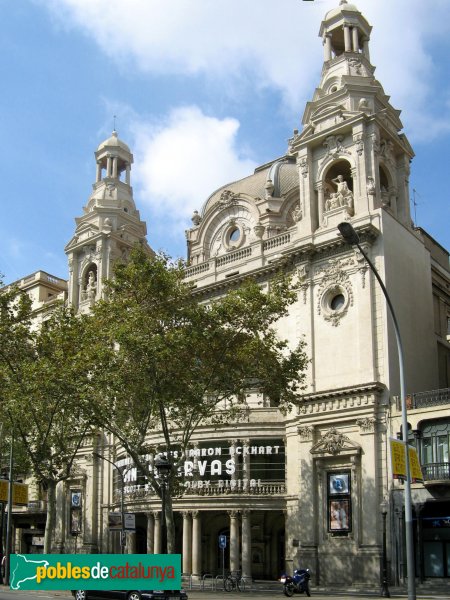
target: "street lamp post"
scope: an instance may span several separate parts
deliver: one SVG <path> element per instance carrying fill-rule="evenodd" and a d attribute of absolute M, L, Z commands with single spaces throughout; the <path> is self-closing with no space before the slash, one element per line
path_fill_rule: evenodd
<path fill-rule="evenodd" d="M 390 598 L 390 593 L 388 587 L 387 561 L 386 538 L 386 522 L 388 507 L 386 500 L 382 500 L 384 501 L 380 504 L 380 508 L 383 520 L 383 531 L 382 554 L 382 583 L 381 596 Z"/>
<path fill-rule="evenodd" d="M 403 350 L 400 332 L 394 309 L 386 288 L 376 268 L 362 248 L 360 244 L 359 236 L 349 222 L 343 222 L 338 225 L 339 231 L 346 242 L 350 245 L 356 245 L 371 269 L 380 285 L 388 305 L 393 322 L 397 346 L 399 366 L 400 390 L 400 394 L 402 417 L 402 439 L 405 449 L 406 476 L 405 483 L 405 521 L 407 576 L 408 600 L 416 600 L 415 572 L 413 538 L 411 482 L 408 443 L 408 424 L 407 419 L 406 396 Z"/>
<path fill-rule="evenodd" d="M 13 477 L 14 453 L 14 432 L 12 432 L 11 437 L 9 469 L 8 503 L 8 508 L 6 530 L 6 535 L 5 554 L 6 558 L 5 565 L 5 577 L 4 579 L 6 584 L 10 584 L 10 566 L 12 546 L 12 523 Z"/>
<path fill-rule="evenodd" d="M 121 487 L 120 504 L 121 520 L 121 531 L 120 540 L 121 554 L 124 554 L 124 551 L 126 543 L 125 535 L 124 522 L 124 477 L 121 470 L 114 462 L 102 455 L 96 452 L 93 452 L 93 456 L 95 456 L 107 462 L 113 466 L 117 471 L 119 475 L 120 479 Z"/>
<path fill-rule="evenodd" d="M 166 494 L 168 478 L 172 467 L 166 455 L 160 454 L 155 458 L 154 465 L 160 478 L 162 506 L 161 509 L 162 513 L 161 517 L 161 554 L 167 554 L 167 532 L 166 509 Z"/>

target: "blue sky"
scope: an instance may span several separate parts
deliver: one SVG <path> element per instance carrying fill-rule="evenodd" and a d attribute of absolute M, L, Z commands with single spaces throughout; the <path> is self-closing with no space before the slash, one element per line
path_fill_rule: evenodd
<path fill-rule="evenodd" d="M 74 233 L 74 218 L 81 215 L 95 177 L 94 150 L 112 132 L 114 115 L 119 136 L 130 145 L 135 156 L 132 177 L 135 201 L 147 226 L 150 246 L 180 257 L 185 255 L 185 229 L 191 225 L 190 216 L 218 186 L 249 174 L 257 166 L 284 154 L 294 128 L 300 128 L 304 107 L 319 82 L 323 56 L 318 30 L 325 12 L 339 4 L 339 0 L 154 0 L 0 0 L 3 27 L 0 39 L 0 69 L 2 89 L 0 96 L 0 165 L 3 213 L 0 222 L 0 270 L 9 282 L 41 269 L 61 277 L 68 277 L 64 247 Z M 373 26 L 370 49 L 377 76 L 395 108 L 401 109 L 404 129 L 416 153 L 410 176 L 411 195 L 416 189 L 417 221 L 441 244 L 450 248 L 449 172 L 450 161 L 450 2 L 445 0 L 359 0 L 354 2 Z"/>

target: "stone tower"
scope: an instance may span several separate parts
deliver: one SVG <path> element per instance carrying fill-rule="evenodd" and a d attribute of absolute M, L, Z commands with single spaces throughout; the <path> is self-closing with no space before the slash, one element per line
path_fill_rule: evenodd
<path fill-rule="evenodd" d="M 146 240 L 146 225 L 141 219 L 135 204 L 130 180 L 131 166 L 133 162 L 133 156 L 128 146 L 118 138 L 117 132 L 113 131 L 111 137 L 99 145 L 95 153 L 96 165 L 96 180 L 93 186 L 93 192 L 83 210 L 83 216 L 76 218 L 75 234 L 65 248 L 69 264 L 69 302 L 77 309 L 84 312 L 102 295 L 102 282 L 111 276 L 114 261 L 126 258 L 131 248 L 137 243 L 142 243 L 149 249 Z"/>
<path fill-rule="evenodd" d="M 381 85 L 374 76 L 375 69 L 370 62 L 369 46 L 371 27 L 356 7 L 345 0 L 341 0 L 340 5 L 327 13 L 321 25 L 319 35 L 323 38 L 324 60 L 320 84 L 304 111 L 302 132 L 295 131 L 290 143 L 290 153 L 297 157 L 300 175 L 303 220 L 300 227 L 304 235 L 325 228 L 335 228 L 340 221 L 354 217 L 353 222 L 381 207 L 407 227 L 411 227 L 408 184 L 409 163 L 414 154 L 405 135 L 401 133 L 400 111 L 393 108 Z"/>

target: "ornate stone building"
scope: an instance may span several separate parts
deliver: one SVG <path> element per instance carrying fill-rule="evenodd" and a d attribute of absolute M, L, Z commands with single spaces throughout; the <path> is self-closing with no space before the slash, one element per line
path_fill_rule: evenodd
<path fill-rule="evenodd" d="M 382 526 L 380 503 L 388 499 L 389 556 L 392 579 L 400 582 L 404 576 L 402 537 L 402 487 L 392 479 L 387 440 L 400 432 L 398 360 L 394 334 L 383 295 L 360 253 L 346 245 L 336 229 L 339 222 L 350 220 L 387 287 L 396 310 L 403 338 L 412 441 L 420 448 L 426 484 L 414 484 L 417 575 L 449 577 L 450 539 L 444 517 L 450 517 L 450 476 L 448 451 L 450 436 L 449 363 L 448 323 L 450 314 L 448 253 L 425 232 L 412 226 L 410 213 L 408 178 L 413 151 L 404 133 L 399 115 L 375 77 L 369 54 L 371 27 L 355 6 L 344 1 L 326 15 L 319 29 L 325 52 L 321 80 L 305 110 L 301 130 L 295 129 L 284 156 L 257 168 L 252 175 L 217 189 L 194 214 L 187 234 L 189 266 L 186 277 L 194 283 L 198 300 L 206 301 L 225 293 L 250 274 L 266 287 L 281 262 L 292 271 L 298 295 L 288 314 L 278 324 L 279 333 L 294 345 L 304 336 L 309 354 L 308 386 L 298 409 L 285 417 L 255 390 L 249 393 L 247 418 L 227 429 L 200 428 L 184 467 L 191 473 L 184 496 L 175 500 L 177 549 L 183 554 L 183 572 L 194 580 L 206 574 L 215 575 L 222 570 L 218 536 L 226 535 L 225 564 L 232 570 L 242 569 L 245 577 L 276 579 L 284 568 L 308 565 L 317 584 L 379 585 Z M 129 177 L 132 158 L 129 148 L 114 135 L 96 150 L 97 174 L 94 190 L 66 250 L 70 268 L 68 299 L 81 310 L 87 310 L 101 292 L 101 280 L 110 275 L 114 258 L 125 255 L 135 242 L 145 243 L 145 229 L 133 200 Z M 87 552 L 119 551 L 118 535 L 108 529 L 108 513 L 119 508 L 120 487 L 117 475 L 108 463 L 92 456 L 93 449 L 113 461 L 125 472 L 125 510 L 136 515 L 136 531 L 127 535 L 128 552 L 157 552 L 161 548 L 160 502 L 110 439 L 100 436 L 87 441 L 79 460 L 84 473 L 61 490 L 57 548 L 73 552 L 76 538 L 70 536 L 74 494 L 81 494 L 82 502 L 78 547 Z M 437 517 L 434 528 L 428 527 L 430 517 Z M 151 434 L 150 442 L 158 444 L 158 434 Z"/>

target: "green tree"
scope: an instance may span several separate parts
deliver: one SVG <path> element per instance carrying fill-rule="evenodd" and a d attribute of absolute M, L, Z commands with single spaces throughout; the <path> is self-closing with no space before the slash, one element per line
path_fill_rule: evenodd
<path fill-rule="evenodd" d="M 34 476 L 47 492 L 47 515 L 44 544 L 44 552 L 50 552 L 56 520 L 56 488 L 59 483 L 71 477 L 74 470 L 76 456 L 82 442 L 91 425 L 86 416 L 86 405 L 90 400 L 90 368 L 87 349 L 90 339 L 89 317 L 85 315 L 75 315 L 72 309 L 58 305 L 40 327 L 31 328 L 31 319 L 27 321 L 28 332 L 20 332 L 26 340 L 26 351 L 20 351 L 13 365 L 10 360 L 2 359 L 8 368 L 3 370 L 2 403 L 16 436 L 25 450 Z"/>
<path fill-rule="evenodd" d="M 233 422 L 246 408 L 246 392 L 256 387 L 286 412 L 296 403 L 303 384 L 305 367 L 308 361 L 302 344 L 291 350 L 286 341 L 279 339 L 274 328 L 276 321 L 285 314 L 295 297 L 288 278 L 281 275 L 274 278 L 266 292 L 252 280 L 210 303 L 201 302 L 184 278 L 184 265 L 180 262 L 173 263 L 165 255 L 149 256 L 143 249 L 135 248 L 128 264 L 120 264 L 116 267 L 113 280 L 108 283 L 106 300 L 98 303 L 93 310 L 98 336 L 92 378 L 96 391 L 96 402 L 91 404 L 94 422 L 114 434 L 140 471 L 145 474 L 157 494 L 161 495 L 161 487 L 144 456 L 149 452 L 148 433 L 161 432 L 164 448 L 173 467 L 167 496 L 168 548 L 174 550 L 174 528 L 171 497 L 181 492 L 177 472 L 193 433 L 201 424 Z M 174 458 L 174 449 L 178 450 L 178 458 Z"/>

